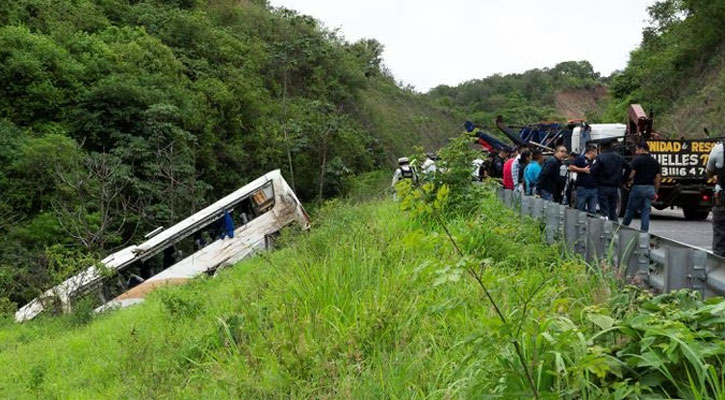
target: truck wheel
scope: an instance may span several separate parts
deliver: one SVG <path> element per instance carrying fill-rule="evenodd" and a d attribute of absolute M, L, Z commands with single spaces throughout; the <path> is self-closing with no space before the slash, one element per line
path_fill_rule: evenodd
<path fill-rule="evenodd" d="M 710 212 L 708 208 L 704 210 L 700 208 L 696 207 L 683 207 L 683 212 L 685 219 L 690 220 L 706 220 Z"/>
<path fill-rule="evenodd" d="M 627 188 L 620 187 L 619 190 L 619 199 L 617 205 L 617 213 L 618 217 L 623 218 L 626 212 L 629 195 L 629 190 L 625 189 Z"/>

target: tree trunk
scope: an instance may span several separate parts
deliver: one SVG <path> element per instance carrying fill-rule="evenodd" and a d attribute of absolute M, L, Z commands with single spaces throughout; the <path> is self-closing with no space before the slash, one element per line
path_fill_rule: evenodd
<path fill-rule="evenodd" d="M 287 154 L 290 177 L 290 184 L 293 191 L 296 192 L 294 173 L 291 151 L 287 129 L 287 106 L 286 101 L 287 93 L 288 79 L 287 66 L 285 65 L 283 72 L 283 83 L 282 106 L 282 113 L 283 123 L 282 127 L 285 140 L 286 150 Z M 285 59 L 285 64 L 287 62 Z"/>
<path fill-rule="evenodd" d="M 320 174 L 319 183 L 319 192 L 318 197 L 319 201 L 322 201 L 323 192 L 324 184 L 324 180 L 326 164 L 327 148 L 327 138 L 324 139 L 322 157 Z"/>

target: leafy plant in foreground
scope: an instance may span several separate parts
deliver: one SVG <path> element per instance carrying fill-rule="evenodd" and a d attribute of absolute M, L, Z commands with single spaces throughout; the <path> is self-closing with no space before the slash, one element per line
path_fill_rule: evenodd
<path fill-rule="evenodd" d="M 434 220 L 444 231 L 459 258 L 458 263 L 453 267 L 446 268 L 438 281 L 457 280 L 463 270 L 473 279 L 484 294 L 502 324 L 507 327 L 510 322 L 493 296 L 483 279 L 483 273 L 490 260 L 480 260 L 464 253 L 449 229 L 441 214 L 450 204 L 449 197 L 453 194 L 457 196 L 453 204 L 460 205 L 467 205 L 474 202 L 468 201 L 475 186 L 471 185 L 469 172 L 471 156 L 470 147 L 467 147 L 468 138 L 461 136 L 441 151 L 444 169 L 441 174 L 436 173 L 433 178 L 419 188 L 408 182 L 403 183 L 402 189 L 402 207 L 408 210 L 412 209 L 419 215 L 426 214 Z M 539 394 L 527 361 L 524 355 L 519 338 L 522 327 L 518 326 L 509 332 L 508 336 L 515 349 L 516 355 L 535 399 L 539 399 Z M 525 318 L 529 298 L 524 303 L 522 314 Z M 539 289 L 532 291 L 532 297 L 537 293 Z"/>

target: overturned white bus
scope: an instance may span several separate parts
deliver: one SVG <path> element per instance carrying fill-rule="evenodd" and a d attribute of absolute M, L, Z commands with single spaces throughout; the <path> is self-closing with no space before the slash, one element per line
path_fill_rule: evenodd
<path fill-rule="evenodd" d="M 159 286 L 182 283 L 200 274 L 212 272 L 221 267 L 233 264 L 259 250 L 269 248 L 269 237 L 289 224 L 297 222 L 302 229 L 309 229 L 309 219 L 303 207 L 278 170 L 268 173 L 167 229 L 160 228 L 148 234 L 145 242 L 125 248 L 108 256 L 101 261 L 102 267 L 93 266 L 50 289 L 18 310 L 15 316 L 16 321 L 21 322 L 34 318 L 51 305 L 60 306 L 64 310 L 69 310 L 74 300 L 84 295 L 97 294 L 102 305 L 97 311 L 112 307 L 122 307 L 143 301 L 144 296 Z M 222 222 L 233 215 L 236 228 L 223 233 Z M 113 296 L 119 291 L 123 293 L 108 300 L 109 293 Z M 114 284 L 118 290 L 108 290 Z M 183 256 L 185 247 L 188 256 Z"/>

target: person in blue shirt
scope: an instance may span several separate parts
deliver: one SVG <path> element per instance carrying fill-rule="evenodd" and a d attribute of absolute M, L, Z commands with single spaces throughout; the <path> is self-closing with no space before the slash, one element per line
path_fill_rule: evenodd
<path fill-rule="evenodd" d="M 541 171 L 541 165 L 543 162 L 543 155 L 541 150 L 535 149 L 532 153 L 532 157 L 531 161 L 526 166 L 524 170 L 524 174 L 525 192 L 526 195 L 534 195 L 536 192 L 536 186 L 538 182 L 539 175 Z"/>
<path fill-rule="evenodd" d="M 576 158 L 573 164 L 569 166 L 569 171 L 577 173 L 576 184 L 576 208 L 581 211 L 586 211 L 592 214 L 596 213 L 597 203 L 598 203 L 597 184 L 596 180 L 591 174 L 591 168 L 594 160 L 597 156 L 597 147 L 593 145 L 588 145 L 584 153 Z"/>

